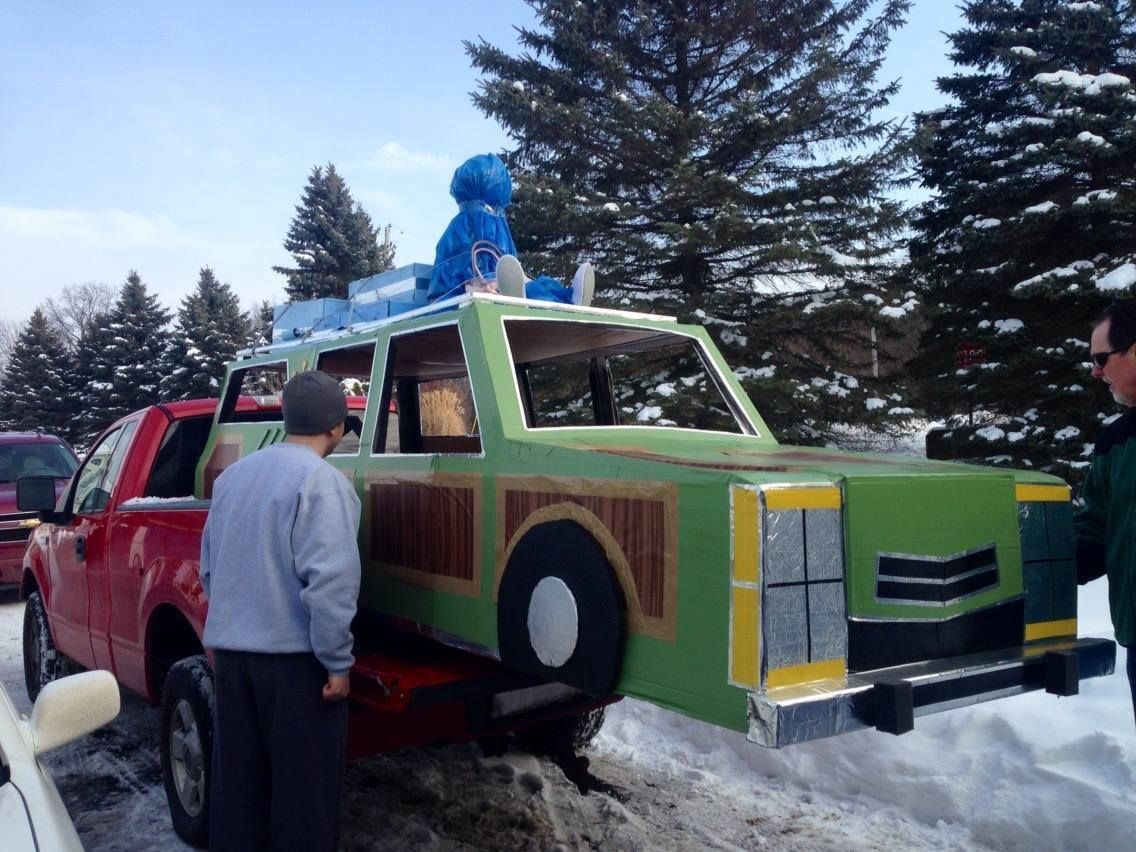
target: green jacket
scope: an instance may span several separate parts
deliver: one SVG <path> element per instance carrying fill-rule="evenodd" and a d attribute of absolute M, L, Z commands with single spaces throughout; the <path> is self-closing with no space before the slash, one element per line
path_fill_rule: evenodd
<path fill-rule="evenodd" d="M 1108 574 L 1110 611 L 1117 642 L 1126 647 L 1136 645 L 1136 409 L 1130 409 L 1108 426 L 1100 436 L 1095 447 L 1089 472 L 1082 491 L 1084 506 L 1075 516 L 1078 582 L 1083 583 Z"/>

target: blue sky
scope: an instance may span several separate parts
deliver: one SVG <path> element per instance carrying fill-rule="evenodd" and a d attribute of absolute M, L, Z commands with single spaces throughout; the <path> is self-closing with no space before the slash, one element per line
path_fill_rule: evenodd
<path fill-rule="evenodd" d="M 119 285 L 133 267 L 171 310 L 195 284 L 199 267 L 208 264 L 243 300 L 282 299 L 283 279 L 269 268 L 290 261 L 281 244 L 312 166 L 333 161 L 376 224 L 392 223 L 398 263 L 431 262 L 434 244 L 455 210 L 447 189 L 453 168 L 470 154 L 499 150 L 508 143 L 502 130 L 475 110 L 469 97 L 477 82 L 460 42 L 480 36 L 510 50 L 516 43 L 512 25 L 532 25 L 533 13 L 522 0 L 315 3 L 269 2 L 124 3 L 56 0 L 48 3 L 5 3 L 0 10 L 0 319 L 24 321 L 36 304 L 70 284 L 93 280 Z M 896 36 L 884 75 L 903 78 L 904 90 L 893 106 L 898 115 L 941 103 L 933 78 L 950 72 L 941 31 L 959 28 L 959 15 L 952 2 L 916 0 L 908 26 Z"/>

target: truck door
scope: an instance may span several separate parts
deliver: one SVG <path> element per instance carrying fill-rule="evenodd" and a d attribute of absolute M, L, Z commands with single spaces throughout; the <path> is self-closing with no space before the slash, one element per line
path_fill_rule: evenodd
<path fill-rule="evenodd" d="M 105 577 L 105 560 L 110 497 L 122 465 L 123 458 L 137 427 L 137 420 L 132 420 L 107 432 L 90 452 L 75 477 L 67 508 L 71 518 L 67 523 L 57 525 L 53 528 L 50 566 L 52 595 L 49 606 L 59 650 L 87 668 L 110 668 L 110 660 L 105 629 L 93 629 L 97 625 L 106 625 L 105 611 L 108 604 Z"/>
<path fill-rule="evenodd" d="M 131 486 L 135 476 L 128 472 L 115 501 L 115 520 L 106 545 L 109 611 L 107 623 L 115 673 L 120 682 L 145 695 L 147 690 L 143 598 L 157 585 L 174 584 L 189 598 L 195 594 L 184 586 L 196 584 L 201 529 L 205 513 L 202 508 L 193 513 L 182 503 L 161 504 L 157 501 L 192 497 L 196 464 L 204 448 L 212 423 L 212 415 L 169 420 L 143 489 Z M 153 502 L 139 505 L 123 500 L 133 493 Z M 143 455 L 141 445 L 131 456 L 137 462 Z"/>

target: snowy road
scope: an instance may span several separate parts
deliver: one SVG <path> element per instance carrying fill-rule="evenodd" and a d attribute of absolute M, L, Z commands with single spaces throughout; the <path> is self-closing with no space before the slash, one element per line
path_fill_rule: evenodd
<path fill-rule="evenodd" d="M 487 759 L 473 746 L 418 750 L 356 762 L 349 767 L 344 831 L 345 849 L 548 849 L 864 849 L 1128 849 L 1136 822 L 1136 735 L 1122 675 L 1084 684 L 1082 696 L 1061 700 L 1038 694 L 918 720 L 916 732 L 897 738 L 869 731 L 771 753 L 749 744 L 742 737 L 630 700 L 614 707 L 591 755 L 593 773 L 610 786 L 610 792 L 581 795 L 554 764 L 518 751 Z M 88 850 L 182 850 L 169 824 L 156 749 L 157 711 L 126 693 L 122 714 L 112 725 L 49 756 L 48 762 Z M 29 709 L 21 672 L 20 633 L 23 603 L 0 599 L 0 677 L 20 709 Z M 1082 633 L 1104 635 L 1108 629 L 1103 584 L 1093 584 L 1081 602 Z"/>

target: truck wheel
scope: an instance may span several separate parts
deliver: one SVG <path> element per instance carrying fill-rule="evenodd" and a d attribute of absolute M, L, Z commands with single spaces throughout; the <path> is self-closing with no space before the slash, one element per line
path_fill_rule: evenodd
<path fill-rule="evenodd" d="M 160 756 L 164 784 L 174 830 L 182 840 L 195 847 L 207 847 L 209 822 L 209 785 L 211 761 L 214 693 L 212 671 L 205 657 L 200 655 L 180 660 L 172 666 L 164 682 L 161 705 Z"/>
<path fill-rule="evenodd" d="M 587 748 L 598 734 L 605 720 L 606 707 L 600 707 L 584 713 L 535 725 L 517 732 L 518 742 L 530 753 L 555 757 L 565 753 L 578 751 Z"/>
<path fill-rule="evenodd" d="M 42 688 L 65 674 L 65 661 L 54 645 L 45 608 L 41 594 L 37 591 L 32 593 L 26 601 L 23 622 L 23 660 L 25 684 L 29 699 L 34 702 Z"/>
<path fill-rule="evenodd" d="M 575 687 L 599 698 L 610 694 L 616 684 L 621 660 L 624 632 L 621 594 L 604 551 L 584 528 L 572 521 L 562 520 L 535 525 L 517 544 L 510 557 L 499 589 L 497 617 L 499 650 L 503 664 L 512 668 Z"/>

